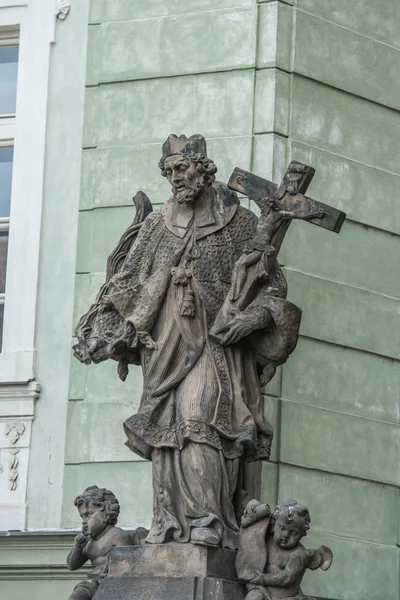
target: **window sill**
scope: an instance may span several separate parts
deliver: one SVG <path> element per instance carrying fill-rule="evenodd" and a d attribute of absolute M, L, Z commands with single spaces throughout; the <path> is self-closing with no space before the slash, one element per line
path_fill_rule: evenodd
<path fill-rule="evenodd" d="M 30 381 L 34 379 L 34 370 L 35 350 L 20 350 L 13 352 L 6 352 L 0 353 L 0 387 L 4 385 L 22 384 L 25 385 Z"/>

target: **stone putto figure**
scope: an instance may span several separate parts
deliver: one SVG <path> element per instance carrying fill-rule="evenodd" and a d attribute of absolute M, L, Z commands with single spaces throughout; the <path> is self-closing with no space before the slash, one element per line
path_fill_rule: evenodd
<path fill-rule="evenodd" d="M 316 600 L 309 596 L 305 596 L 300 587 L 302 579 L 307 569 L 318 569 L 327 570 L 331 565 L 333 556 L 331 550 L 325 546 L 306 550 L 300 541 L 306 535 L 310 525 L 310 516 L 308 508 L 295 501 L 287 501 L 277 505 L 272 515 L 268 506 L 253 499 L 247 506 L 241 520 L 240 544 L 236 564 L 239 580 L 245 582 L 247 594 L 245 600 Z"/>
<path fill-rule="evenodd" d="M 118 361 L 118 373 L 124 381 L 130 364 L 141 365 L 143 373 L 143 392 L 138 412 L 125 421 L 126 444 L 133 452 L 152 461 L 154 498 L 152 525 L 146 541 L 150 543 L 185 542 L 237 549 L 239 536 L 239 521 L 246 495 L 246 462 L 269 458 L 273 431 L 264 415 L 259 376 L 264 372 L 264 382 L 272 377 L 277 365 L 284 363 L 296 345 L 302 311 L 286 299 L 286 281 L 278 261 L 269 264 L 267 277 L 255 278 L 251 298 L 242 303 L 241 310 L 232 310 L 218 337 L 211 335 L 211 328 L 224 302 L 228 299 L 235 265 L 256 236 L 258 219 L 254 213 L 240 205 L 236 193 L 214 178 L 218 168 L 207 155 L 206 142 L 202 135 L 182 136 L 170 135 L 163 146 L 159 168 L 171 185 L 172 195 L 161 209 L 154 212 L 147 197 L 141 192 L 136 195 L 137 216 L 108 260 L 106 282 L 101 288 L 95 303 L 81 319 L 77 328 L 78 343 L 74 348 L 76 358 L 87 364 L 113 359 Z M 238 294 L 245 274 L 241 273 L 233 295 Z"/>
<path fill-rule="evenodd" d="M 74 503 L 82 520 L 82 532 L 76 536 L 73 547 L 67 558 L 67 565 L 70 570 L 76 570 L 80 568 L 89 560 L 93 569 L 87 574 L 87 579 L 77 584 L 68 600 L 90 600 L 96 592 L 100 582 L 107 574 L 107 558 L 112 546 L 130 546 L 133 542 L 131 535 L 127 532 L 116 526 L 117 520 L 120 510 L 119 502 L 111 491 L 95 486 L 90 486 L 84 490 L 82 494 L 75 498 Z"/>

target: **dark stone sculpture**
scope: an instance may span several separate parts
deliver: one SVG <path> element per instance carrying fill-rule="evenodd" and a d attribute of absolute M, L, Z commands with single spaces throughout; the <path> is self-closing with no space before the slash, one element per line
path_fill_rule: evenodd
<path fill-rule="evenodd" d="M 82 522 L 82 532 L 76 536 L 73 547 L 67 558 L 67 565 L 70 570 L 76 570 L 80 568 L 89 560 L 93 569 L 87 574 L 87 579 L 77 584 L 68 600 L 90 600 L 96 592 L 100 581 L 107 576 L 108 564 L 108 556 L 111 549 L 116 546 L 130 546 L 134 543 L 140 543 L 139 537 L 132 538 L 131 534 L 115 526 L 119 515 L 120 507 L 118 500 L 111 491 L 95 486 L 90 486 L 84 490 L 83 494 L 75 498 L 74 504 L 78 509 Z"/>
<path fill-rule="evenodd" d="M 304 596 L 300 586 L 306 569 L 318 569 L 327 570 L 331 565 L 333 557 L 331 550 L 325 546 L 306 550 L 299 540 L 306 535 L 310 525 L 310 515 L 308 509 L 295 501 L 287 501 L 279 504 L 271 515 L 268 505 L 252 500 L 248 504 L 242 517 L 240 535 L 240 543 L 236 561 L 236 566 L 239 579 L 246 583 L 247 594 L 244 600 L 316 600 L 308 596 Z"/>
<path fill-rule="evenodd" d="M 88 365 L 112 358 L 118 362 L 119 377 L 125 381 L 129 364 L 142 365 L 144 385 L 139 411 L 124 422 L 128 448 L 152 462 L 154 497 L 153 521 L 146 541 L 150 543 L 183 542 L 234 549 L 238 547 L 239 521 L 246 495 L 246 463 L 269 458 L 273 430 L 264 417 L 260 384 L 270 381 L 278 365 L 286 361 L 297 342 L 301 310 L 286 299 L 286 281 L 276 256 L 291 218 L 303 218 L 338 232 L 344 214 L 303 196 L 315 170 L 299 163 L 292 163 L 280 187 L 243 171 L 235 169 L 229 185 L 215 181 L 216 165 L 207 157 L 206 142 L 200 134 L 189 137 L 171 135 L 163 145 L 160 170 L 172 185 L 172 195 L 160 211 L 152 212 L 151 201 L 140 191 L 136 196 L 137 215 L 108 260 L 106 281 L 100 290 L 95 303 L 77 325 L 78 344 L 74 347 L 75 357 Z M 246 193 L 260 204 L 262 213 L 260 220 L 250 211 L 240 206 L 234 189 Z"/>

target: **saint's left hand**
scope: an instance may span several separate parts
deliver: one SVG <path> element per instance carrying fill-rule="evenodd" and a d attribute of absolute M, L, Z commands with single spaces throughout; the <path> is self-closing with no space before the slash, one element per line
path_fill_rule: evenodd
<path fill-rule="evenodd" d="M 254 331 L 259 327 L 257 316 L 251 313 L 238 312 L 228 324 L 226 327 L 227 331 L 220 344 L 223 346 L 234 344 Z"/>

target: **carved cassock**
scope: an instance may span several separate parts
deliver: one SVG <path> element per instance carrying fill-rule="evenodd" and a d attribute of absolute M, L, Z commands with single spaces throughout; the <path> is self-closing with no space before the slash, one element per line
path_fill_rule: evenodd
<path fill-rule="evenodd" d="M 113 348 L 111 358 L 142 365 L 143 374 L 143 394 L 138 412 L 124 422 L 128 448 L 153 462 L 154 517 L 147 541 L 153 543 L 198 541 L 195 530 L 213 530 L 215 537 L 202 542 L 235 549 L 238 545 L 238 517 L 243 510 L 245 462 L 269 458 L 273 430 L 264 417 L 259 374 L 269 361 L 283 363 L 296 344 L 301 310 L 286 300 L 286 281 L 277 262 L 269 276 L 268 286 L 274 288 L 274 296 L 268 293 L 266 284 L 261 283 L 245 311 L 257 320 L 259 330 L 226 347 L 210 338 L 209 332 L 230 288 L 232 271 L 246 244 L 255 234 L 258 219 L 252 212 L 240 206 L 235 192 L 222 183 L 214 182 L 204 194 L 202 210 L 195 211 L 171 198 L 162 209 L 147 216 L 121 267 L 109 280 L 91 313 L 90 330 L 86 329 L 85 337 L 103 337 Z M 164 158 L 173 154 L 206 154 L 204 137 L 170 138 L 163 152 Z M 128 324 L 135 333 L 127 346 L 117 338 Z M 85 329 L 81 321 L 80 332 Z"/>

